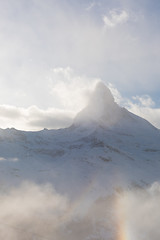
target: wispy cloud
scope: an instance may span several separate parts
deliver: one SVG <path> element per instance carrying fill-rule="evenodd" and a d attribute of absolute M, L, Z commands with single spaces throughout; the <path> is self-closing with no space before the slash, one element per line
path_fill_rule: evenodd
<path fill-rule="evenodd" d="M 128 15 L 127 11 L 123 10 L 121 11 L 114 10 L 110 11 L 108 15 L 104 15 L 103 18 L 103 19 L 105 26 L 109 27 L 110 28 L 116 27 L 117 25 L 127 22 L 129 18 L 129 13 Z"/>
<path fill-rule="evenodd" d="M 128 110 L 141 117 L 146 119 L 156 127 L 160 129 L 160 108 L 156 108 L 149 106 L 143 106 L 130 101 L 128 101 L 127 103 L 126 101 L 126 106 Z"/>
<path fill-rule="evenodd" d="M 89 11 L 96 6 L 97 3 L 96 2 L 92 2 L 86 7 L 86 11 Z"/>
<path fill-rule="evenodd" d="M 141 96 L 137 96 L 133 97 L 133 100 L 137 101 L 140 106 L 145 107 L 154 107 L 155 103 L 151 98 L 149 95 L 143 95 Z"/>
<path fill-rule="evenodd" d="M 80 110 L 85 106 L 90 93 L 94 88 L 96 84 L 101 79 L 88 77 L 85 75 L 80 75 L 75 73 L 73 69 L 69 67 L 64 68 L 60 67 L 62 68 L 54 68 L 51 72 L 49 80 L 50 82 L 50 93 L 54 100 L 59 106 L 59 108 L 65 109 L 69 109 L 76 112 Z"/>
<path fill-rule="evenodd" d="M 160 128 L 160 108 L 156 108 L 155 105 L 155 103 L 152 98 L 148 95 L 134 96 L 130 98 L 127 98 L 123 97 L 116 87 L 110 83 L 108 85 L 117 103 L 122 106 L 126 108 L 133 113 L 147 120 L 156 127 L 159 128 Z"/>

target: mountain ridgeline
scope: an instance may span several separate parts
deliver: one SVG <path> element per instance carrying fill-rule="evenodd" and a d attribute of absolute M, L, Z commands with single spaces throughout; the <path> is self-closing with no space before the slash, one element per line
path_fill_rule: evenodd
<path fill-rule="evenodd" d="M 43 182 L 51 182 L 55 184 L 59 190 L 72 192 L 74 188 L 69 188 L 70 181 L 74 184 L 80 185 L 78 189 L 82 189 L 86 181 L 89 181 L 91 175 L 96 172 L 97 176 L 97 181 L 101 181 L 98 177 L 99 174 L 111 182 L 113 172 L 126 178 L 126 185 L 131 185 L 134 181 L 141 185 L 144 181 L 146 184 L 150 182 L 150 178 L 159 179 L 160 131 L 154 127 L 147 121 L 133 114 L 124 108 L 120 107 L 115 101 L 109 89 L 104 84 L 100 82 L 96 86 L 86 107 L 77 114 L 72 125 L 68 128 L 56 130 L 44 130 L 37 132 L 30 132 L 20 131 L 13 129 L 0 130 L 0 157 L 1 171 L 0 180 L 8 182 L 12 184 L 20 182 L 26 179 Z M 11 174 L 13 168 L 18 169 L 16 174 Z M 105 189 L 112 187 L 106 183 Z M 55 167 L 59 173 L 55 175 Z M 70 171 L 75 172 L 70 175 Z M 63 181 L 65 177 L 68 181 Z M 105 180 L 101 186 L 107 181 Z M 76 187 L 74 191 L 78 191 Z"/>
<path fill-rule="evenodd" d="M 160 181 L 160 131 L 154 127 L 147 121 L 131 113 L 124 108 L 120 107 L 115 101 L 109 89 L 102 83 L 98 83 L 86 107 L 78 113 L 74 120 L 72 125 L 68 128 L 56 130 L 49 130 L 45 129 L 38 132 L 28 132 L 11 129 L 0 130 L 0 182 L 1 190 L 0 194 L 1 200 L 0 217 L 6 224 L 1 226 L 0 237 L 8 240 L 39 239 L 53 239 L 53 237 L 59 240 L 104 239 L 113 240 L 128 239 L 124 234 L 125 231 L 124 220 L 121 215 L 120 221 L 117 226 L 117 219 L 118 211 L 123 209 L 117 199 L 117 195 L 121 200 L 121 195 L 125 190 L 140 189 L 144 189 L 153 183 Z M 132 197 L 132 205 L 138 201 L 146 201 L 146 195 L 141 194 L 141 198 Z M 136 219 L 137 215 L 134 217 L 135 211 L 131 208 L 131 220 Z M 67 205 L 68 201 L 64 196 L 73 204 Z M 7 195 L 6 191 L 12 190 Z M 143 232 L 148 231 L 148 226 Z M 136 235 L 135 239 L 141 238 Z M 153 240 L 160 239 L 155 237 Z M 155 236 L 158 233 L 154 231 Z M 136 229 L 132 232 L 136 233 Z M 146 237 L 146 240 L 151 239 Z M 24 204 L 22 208 L 22 201 Z"/>

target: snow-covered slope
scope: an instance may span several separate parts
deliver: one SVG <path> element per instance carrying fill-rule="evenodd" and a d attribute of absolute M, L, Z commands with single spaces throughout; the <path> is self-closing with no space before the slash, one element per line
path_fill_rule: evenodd
<path fill-rule="evenodd" d="M 151 182 L 160 178 L 159 172 L 160 166 L 159 158 L 160 150 L 160 131 L 154 127 L 147 121 L 129 112 L 115 103 L 110 91 L 103 83 L 98 83 L 95 90 L 92 95 L 87 107 L 78 114 L 75 119 L 73 125 L 69 128 L 57 130 L 45 130 L 38 132 L 26 132 L 13 129 L 0 130 L 0 180 L 6 184 L 11 184 L 20 182 L 24 180 L 33 180 L 39 182 L 52 182 L 58 190 L 73 195 L 91 181 L 94 174 L 95 185 L 103 191 L 108 189 L 112 189 L 113 179 L 111 178 L 121 178 L 123 184 L 128 185 L 136 182 L 139 184 Z M 121 180 L 117 179 L 113 184 L 121 184 Z"/>
<path fill-rule="evenodd" d="M 72 200 L 77 199 L 81 196 L 86 199 L 86 204 L 89 204 L 100 197 L 112 194 L 118 189 L 127 189 L 135 186 L 144 187 L 156 181 L 160 181 L 160 131 L 154 127 L 147 121 L 129 112 L 116 104 L 110 91 L 104 84 L 99 83 L 96 87 L 86 108 L 77 115 L 72 126 L 66 129 L 54 130 L 45 130 L 37 132 L 30 132 L 20 131 L 13 129 L 0 130 L 0 177 L 1 191 L 5 191 L 5 189 L 19 184 L 25 181 L 32 181 L 38 184 L 50 182 L 60 194 L 65 194 Z"/>
<path fill-rule="evenodd" d="M 152 134 L 154 130 L 157 131 L 150 123 L 143 119 L 135 115 L 128 111 L 124 108 L 120 107 L 117 103 L 115 103 L 114 99 L 109 89 L 101 82 L 99 82 L 96 86 L 95 90 L 92 94 L 87 106 L 79 113 L 77 115 L 74 121 L 74 125 L 77 126 L 84 126 L 89 127 L 94 125 L 102 127 L 108 129 L 117 130 L 131 132 L 135 134 L 143 133 L 144 134 L 147 130 L 147 133 L 151 132 L 151 134 Z"/>

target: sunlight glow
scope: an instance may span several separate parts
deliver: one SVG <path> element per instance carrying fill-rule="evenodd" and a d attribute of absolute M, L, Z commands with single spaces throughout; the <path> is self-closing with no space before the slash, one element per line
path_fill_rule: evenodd
<path fill-rule="evenodd" d="M 126 210 L 124 202 L 121 198 L 119 198 L 116 200 L 117 222 L 117 226 L 118 232 L 117 230 L 117 235 L 116 239 L 119 240 L 131 240 L 129 232 L 129 227 L 127 221 L 127 217 Z"/>

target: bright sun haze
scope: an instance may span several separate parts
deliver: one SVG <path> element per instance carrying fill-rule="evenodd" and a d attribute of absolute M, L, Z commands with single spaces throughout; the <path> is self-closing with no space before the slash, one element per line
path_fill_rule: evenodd
<path fill-rule="evenodd" d="M 31 130 L 39 130 L 45 128 L 56 128 L 65 127 L 70 125 L 76 113 L 84 107 L 87 102 L 87 97 L 94 86 L 96 81 L 101 81 L 112 86 L 114 93 L 121 95 L 120 104 L 126 107 L 133 112 L 151 121 L 156 127 L 160 128 L 160 100 L 159 95 L 160 79 L 160 70 L 159 66 L 160 58 L 159 44 L 160 38 L 159 23 L 159 1 L 155 0 L 154 3 L 150 0 L 142 1 L 123 1 L 119 0 L 109 1 L 90 1 L 56 0 L 52 1 L 48 0 L 32 1 L 18 0 L 15 2 L 11 0 L 0 1 L 0 16 L 1 24 L 0 30 L 1 36 L 0 53 L 1 51 L 0 62 L 1 67 L 0 72 L 1 95 L 0 102 L 0 125 L 2 128 L 13 127 L 20 129 Z"/>

